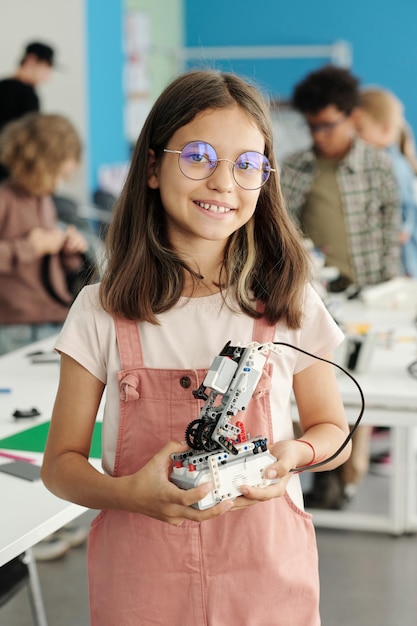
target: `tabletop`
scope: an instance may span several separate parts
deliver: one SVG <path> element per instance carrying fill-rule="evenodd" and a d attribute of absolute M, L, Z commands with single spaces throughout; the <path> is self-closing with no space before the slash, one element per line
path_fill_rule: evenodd
<path fill-rule="evenodd" d="M 35 352 L 40 352 L 44 355 L 51 355 L 55 339 L 54 337 L 0 357 L 0 464 L 13 460 L 1 454 L 7 454 L 32 461 L 36 464 L 41 465 L 42 454 L 37 450 L 29 450 L 27 445 L 21 450 L 11 449 L 3 443 L 5 438 L 24 438 L 24 433 L 38 427 L 45 433 L 51 414 L 59 378 L 59 360 L 37 363 L 32 363 L 41 355 L 29 356 Z M 40 479 L 31 481 L 0 472 L 1 513 L 0 518 L 0 566 L 17 556 L 86 511 L 84 507 L 60 499 L 47 490 Z M 13 414 L 16 410 L 26 411 L 36 408 L 40 415 L 32 418 L 14 419 Z M 98 459 L 94 464 L 99 465 Z"/>
<path fill-rule="evenodd" d="M 368 408 L 383 408 L 408 411 L 415 414 L 417 410 L 417 379 L 412 376 L 407 367 L 417 359 L 417 332 L 414 313 L 407 307 L 402 308 L 386 309 L 368 305 L 354 300 L 341 303 L 336 300 L 329 308 L 331 312 L 344 328 L 367 328 L 370 344 L 369 358 L 363 371 L 350 371 L 362 388 Z M 346 405 L 357 405 L 360 399 L 357 389 L 352 381 L 338 370 L 338 382 Z M 335 352 L 335 361 L 340 365 L 346 365 L 343 346 Z"/>

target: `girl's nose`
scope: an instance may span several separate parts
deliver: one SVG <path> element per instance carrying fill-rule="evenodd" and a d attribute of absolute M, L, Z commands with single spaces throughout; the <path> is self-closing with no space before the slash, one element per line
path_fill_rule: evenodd
<path fill-rule="evenodd" d="M 209 188 L 214 190 L 215 189 L 219 191 L 230 191 L 234 188 L 235 183 L 233 175 L 233 164 L 229 160 L 224 159 L 218 161 L 217 166 L 211 176 L 207 179 Z"/>

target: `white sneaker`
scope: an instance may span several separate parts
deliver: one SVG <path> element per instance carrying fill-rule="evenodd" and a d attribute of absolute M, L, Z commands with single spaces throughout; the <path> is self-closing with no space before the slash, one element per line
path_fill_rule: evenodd
<path fill-rule="evenodd" d="M 54 560 L 63 557 L 70 550 L 71 546 L 68 542 L 58 538 L 54 535 L 51 535 L 32 547 L 32 551 L 34 558 L 38 561 L 45 561 Z"/>
<path fill-rule="evenodd" d="M 67 524 L 55 533 L 54 536 L 68 543 L 72 548 L 80 546 L 85 543 L 88 537 L 89 533 L 89 528 L 82 526 L 78 526 L 74 524 Z"/>

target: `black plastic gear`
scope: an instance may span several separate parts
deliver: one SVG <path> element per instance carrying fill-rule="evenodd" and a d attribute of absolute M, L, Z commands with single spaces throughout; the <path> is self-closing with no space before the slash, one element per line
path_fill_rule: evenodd
<path fill-rule="evenodd" d="M 195 450 L 200 450 L 201 448 L 198 435 L 199 428 L 201 425 L 201 419 L 197 419 L 190 422 L 187 427 L 185 431 L 185 438 L 187 443 L 189 447 Z"/>
<path fill-rule="evenodd" d="M 216 426 L 215 422 L 206 423 L 202 422 L 198 430 L 197 437 L 201 445 L 201 449 L 208 452 L 212 452 L 216 450 L 222 448 L 217 442 L 212 439 L 212 435 Z"/>

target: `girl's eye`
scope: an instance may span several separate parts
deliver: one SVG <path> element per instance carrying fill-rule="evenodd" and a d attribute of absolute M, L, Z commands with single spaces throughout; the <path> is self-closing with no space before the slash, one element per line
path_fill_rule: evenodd
<path fill-rule="evenodd" d="M 208 157 L 205 155 L 200 153 L 196 153 L 192 155 L 192 160 L 197 163 L 201 163 L 206 162 L 208 161 Z"/>
<path fill-rule="evenodd" d="M 209 162 L 209 159 L 207 155 L 202 153 L 196 152 L 187 152 L 182 155 L 182 159 L 183 157 L 187 162 L 196 164 Z"/>
<path fill-rule="evenodd" d="M 248 154 L 243 157 L 238 158 L 235 164 L 236 168 L 243 171 L 250 171 L 259 170 L 261 165 L 258 158 L 248 158 Z"/>
<path fill-rule="evenodd" d="M 216 162 L 217 156 L 213 148 L 208 144 L 204 142 L 191 142 L 182 148 L 181 156 L 182 162 L 192 165 L 208 165 L 209 167 L 213 167 L 213 161 Z"/>
<path fill-rule="evenodd" d="M 236 163 L 236 167 L 241 170 L 249 170 L 254 168 L 254 165 L 247 161 L 239 161 Z"/>

